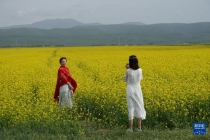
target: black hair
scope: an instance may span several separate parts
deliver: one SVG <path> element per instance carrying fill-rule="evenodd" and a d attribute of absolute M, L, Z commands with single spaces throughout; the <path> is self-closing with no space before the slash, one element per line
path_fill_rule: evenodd
<path fill-rule="evenodd" d="M 61 57 L 59 60 L 60 64 L 64 58 L 67 62 L 67 60 L 66 57 Z"/>
<path fill-rule="evenodd" d="M 135 55 L 131 55 L 130 57 L 129 55 L 129 64 L 130 68 L 135 69 L 133 70 L 137 70 L 139 68 L 138 61 L 137 57 Z"/>
<path fill-rule="evenodd" d="M 132 55 L 128 57 L 130 58 L 128 59 L 136 57 L 136 55 Z"/>

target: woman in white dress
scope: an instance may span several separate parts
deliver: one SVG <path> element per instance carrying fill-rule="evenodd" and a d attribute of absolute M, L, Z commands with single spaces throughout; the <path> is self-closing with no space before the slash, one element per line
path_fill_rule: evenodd
<path fill-rule="evenodd" d="M 126 94 L 126 98 L 128 107 L 129 128 L 125 131 L 132 132 L 133 132 L 133 118 L 136 117 L 138 118 L 138 126 L 137 131 L 142 131 L 141 126 L 141 121 L 145 119 L 146 117 L 146 111 L 145 111 L 143 98 L 140 82 L 143 79 L 142 74 L 142 70 L 143 69 L 139 68 L 138 61 L 137 57 L 135 55 L 131 55 L 129 58 L 129 67 L 131 68 L 127 68 L 125 78 L 124 76 L 124 81 L 127 82 Z"/>

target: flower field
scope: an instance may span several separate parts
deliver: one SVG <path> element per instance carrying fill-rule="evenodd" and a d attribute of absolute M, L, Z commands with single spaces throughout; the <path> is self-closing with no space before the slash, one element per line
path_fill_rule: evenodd
<path fill-rule="evenodd" d="M 82 134 L 83 132 L 81 128 L 76 129 L 78 126 L 77 122 L 83 121 L 90 122 L 97 122 L 97 124 L 104 126 L 112 126 L 127 127 L 128 120 L 125 93 L 126 83 L 123 82 L 123 77 L 125 73 L 125 65 L 128 61 L 128 56 L 134 54 L 138 57 L 140 66 L 143 70 L 143 80 L 141 84 L 143 92 L 145 107 L 147 113 L 146 120 L 143 121 L 143 127 L 179 128 L 192 126 L 193 122 L 198 121 L 206 122 L 209 127 L 210 120 L 210 46 L 195 45 L 193 46 L 151 46 L 101 47 L 60 47 L 38 48 L 1 48 L 0 51 L 0 99 L 0 126 L 5 127 L 18 125 L 39 128 L 39 126 L 52 128 L 52 131 L 58 132 L 70 125 L 72 129 L 66 129 L 67 132 L 70 131 L 76 134 Z M 63 56 L 67 56 L 67 66 L 78 84 L 78 88 L 74 96 L 75 107 L 69 111 L 60 109 L 53 101 L 53 97 L 59 65 L 59 58 Z"/>

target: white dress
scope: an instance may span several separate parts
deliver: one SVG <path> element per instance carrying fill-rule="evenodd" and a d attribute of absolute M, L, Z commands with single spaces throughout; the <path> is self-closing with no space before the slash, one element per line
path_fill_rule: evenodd
<path fill-rule="evenodd" d="M 146 118 L 146 110 L 145 112 L 143 97 L 141 88 L 140 83 L 141 80 L 143 79 L 142 74 L 142 69 L 140 68 L 136 70 L 131 69 L 127 69 L 126 72 L 126 74 L 124 78 L 124 81 L 127 82 L 126 94 L 126 98 L 127 102 L 129 115 L 128 114 L 129 120 L 131 120 L 135 117 L 143 119 L 142 120 Z"/>
<path fill-rule="evenodd" d="M 66 107 L 72 107 L 73 106 L 72 99 L 73 95 L 73 91 L 68 88 L 70 87 L 66 84 L 64 85 L 61 87 L 60 86 L 59 97 L 60 106 L 61 108 Z"/>

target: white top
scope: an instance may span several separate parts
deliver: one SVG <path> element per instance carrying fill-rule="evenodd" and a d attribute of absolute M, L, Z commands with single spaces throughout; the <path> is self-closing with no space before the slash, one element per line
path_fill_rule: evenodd
<path fill-rule="evenodd" d="M 126 72 L 126 74 L 124 78 L 124 81 L 128 83 L 126 84 L 139 84 L 140 82 L 143 78 L 142 73 L 142 69 L 140 68 L 136 70 L 131 69 L 127 69 Z"/>

